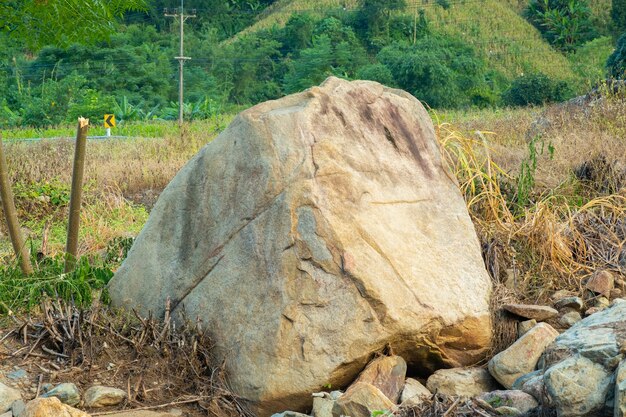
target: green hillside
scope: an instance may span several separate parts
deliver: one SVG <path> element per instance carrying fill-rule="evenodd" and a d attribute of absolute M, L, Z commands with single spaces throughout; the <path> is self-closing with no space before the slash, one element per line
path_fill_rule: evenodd
<path fill-rule="evenodd" d="M 565 55 L 554 49 L 542 38 L 538 30 L 534 27 L 521 15 L 529 0 L 450 0 L 450 7 L 446 9 L 433 1 L 428 2 L 407 0 L 407 9 L 402 13 L 411 16 L 419 9 L 423 9 L 428 19 L 439 31 L 462 39 L 474 46 L 487 60 L 490 66 L 509 78 L 513 78 L 529 72 L 541 72 L 553 78 L 572 82 L 579 87 L 588 84 L 583 78 L 590 73 L 599 73 L 603 71 L 604 62 L 610 53 L 606 48 L 602 48 L 596 56 L 588 58 L 599 68 L 581 73 L 575 70 L 585 63 L 570 60 Z M 272 28 L 284 26 L 292 14 L 306 12 L 320 17 L 332 13 L 340 13 L 350 11 L 357 7 L 358 2 L 354 0 L 320 0 L 313 4 L 306 0 L 279 0 L 266 10 L 255 23 L 238 34 L 235 39 L 245 35 Z M 611 0 L 596 0 L 591 3 L 595 25 L 601 34 L 610 20 Z"/>

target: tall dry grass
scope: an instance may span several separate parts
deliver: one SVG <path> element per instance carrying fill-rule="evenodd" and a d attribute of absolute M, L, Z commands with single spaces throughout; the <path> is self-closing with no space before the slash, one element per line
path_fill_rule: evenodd
<path fill-rule="evenodd" d="M 459 181 L 471 215 L 482 242 L 485 261 L 496 284 L 507 287 L 506 296 L 533 302 L 544 301 L 556 290 L 563 289 L 582 292 L 582 279 L 599 269 L 610 270 L 623 277 L 626 273 L 626 101 L 611 97 L 590 104 L 553 106 L 541 112 L 514 112 L 498 119 L 464 120 L 457 124 L 438 123 L 438 131 L 444 154 Z M 529 140 L 539 135 L 546 146 L 554 146 L 554 153 L 545 152 L 537 155 L 534 185 L 525 206 L 519 206 L 515 198 L 516 186 L 525 179 L 519 176 L 521 164 L 529 159 Z M 489 133 L 480 131 L 489 127 Z"/>

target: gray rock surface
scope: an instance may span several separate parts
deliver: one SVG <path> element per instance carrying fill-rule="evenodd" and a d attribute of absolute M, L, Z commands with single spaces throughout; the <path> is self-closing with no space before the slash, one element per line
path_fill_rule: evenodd
<path fill-rule="evenodd" d="M 559 324 L 563 325 L 564 327 L 568 328 L 572 326 L 578 322 L 582 320 L 582 318 L 579 312 L 575 311 L 571 311 L 567 313 L 566 313 L 559 318 Z"/>
<path fill-rule="evenodd" d="M 231 388 L 263 417 L 285 409 L 304 410 L 311 407 L 311 394 L 326 384 L 346 387 L 374 353 L 389 345 L 413 367 L 425 373 L 441 368 L 477 363 L 488 353 L 492 339 L 489 306 L 491 282 L 484 265 L 477 236 L 455 179 L 443 165 L 431 119 L 420 102 L 408 94 L 373 82 L 332 79 L 305 92 L 254 106 L 238 115 L 228 128 L 190 160 L 161 194 L 145 226 L 109 286 L 112 304 L 162 316 L 169 297 L 173 316 L 199 319 L 202 326 L 210 330 L 218 359 L 223 359 Z"/>
<path fill-rule="evenodd" d="M 626 361 L 622 361 L 616 371 L 615 376 L 614 406 L 614 417 L 626 417 Z"/>
<path fill-rule="evenodd" d="M 329 397 L 313 397 L 312 417 L 332 417 L 332 412 L 335 402 L 336 401 Z"/>
<path fill-rule="evenodd" d="M 497 382 L 485 368 L 453 368 L 438 370 L 428 378 L 426 386 L 431 393 L 440 393 L 451 396 L 457 396 L 474 397 L 486 392 L 497 390 L 499 387 Z"/>
<path fill-rule="evenodd" d="M 569 297 L 561 298 L 554 302 L 554 307 L 558 310 L 565 308 L 570 308 L 580 312 L 582 309 L 584 304 L 582 299 L 577 296 L 571 296 Z"/>
<path fill-rule="evenodd" d="M 548 367 L 561 360 L 579 354 L 598 364 L 603 364 L 620 354 L 620 345 L 626 341 L 626 301 L 616 300 L 611 307 L 587 317 L 575 324 L 569 329 L 557 337 L 554 342 L 546 351 L 544 356 L 545 362 L 544 366 Z"/>
<path fill-rule="evenodd" d="M 41 395 L 42 398 L 49 398 L 54 397 L 58 398 L 61 402 L 68 405 L 73 406 L 77 405 L 81 401 L 80 392 L 75 384 L 71 383 L 63 383 L 57 385 L 48 391 Z"/>
<path fill-rule="evenodd" d="M 490 360 L 488 366 L 489 371 L 494 378 L 507 388 L 510 389 L 518 378 L 535 370 L 537 363 L 547 346 L 551 344 L 558 335 L 558 332 L 547 323 L 540 323 L 525 334 L 507 349 L 499 353 Z"/>
<path fill-rule="evenodd" d="M 513 407 L 522 413 L 526 413 L 537 408 L 539 404 L 534 397 L 520 390 L 498 390 L 487 393 L 481 394 L 478 398 L 486 402 L 496 409 L 503 406 Z"/>
<path fill-rule="evenodd" d="M 551 367 L 545 372 L 544 381 L 546 389 L 553 402 L 559 416 L 567 417 L 590 416 L 597 416 L 604 407 L 610 387 L 611 375 L 604 367 L 580 355 L 575 355 Z"/>
<path fill-rule="evenodd" d="M 16 389 L 10 387 L 0 382 L 0 413 L 4 413 L 10 409 L 13 402 L 17 400 L 21 400 L 22 399 L 20 391 Z"/>

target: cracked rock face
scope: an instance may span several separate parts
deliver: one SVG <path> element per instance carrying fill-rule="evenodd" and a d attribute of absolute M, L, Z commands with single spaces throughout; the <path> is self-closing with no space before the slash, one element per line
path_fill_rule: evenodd
<path fill-rule="evenodd" d="M 349 82 L 330 77 L 323 85 L 279 100 L 259 104 L 239 114 L 229 127 L 187 164 L 164 190 L 127 258 L 109 286 L 113 304 L 162 315 L 169 297 L 173 314 L 199 320 L 211 334 L 228 371 L 230 386 L 262 416 L 286 409 L 304 410 L 311 405 L 311 395 L 329 384 L 338 388 L 347 386 L 371 358 L 372 353 L 390 345 L 414 371 L 428 373 L 439 368 L 471 364 L 484 357 L 491 343 L 491 328 L 489 314 L 490 281 L 482 261 L 478 240 L 454 178 L 443 166 L 431 120 L 420 102 L 403 91 L 389 89 L 373 82 Z"/>

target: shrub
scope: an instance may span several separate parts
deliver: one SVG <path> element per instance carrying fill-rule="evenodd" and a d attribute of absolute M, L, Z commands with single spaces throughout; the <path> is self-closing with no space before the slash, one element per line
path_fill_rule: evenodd
<path fill-rule="evenodd" d="M 514 80 L 509 88 L 503 95 L 503 99 L 505 104 L 513 106 L 540 105 L 551 102 L 556 102 L 565 100 L 571 93 L 569 85 L 564 81 L 556 81 L 541 73 L 535 73 L 531 74 L 526 74 L 519 77 Z"/>
<path fill-rule="evenodd" d="M 357 72 L 357 79 L 376 81 L 382 84 L 389 86 L 393 86 L 395 83 L 391 72 L 388 67 L 382 64 L 378 63 L 379 64 L 371 64 L 360 68 Z"/>
<path fill-rule="evenodd" d="M 485 63 L 478 56 L 472 47 L 460 40 L 439 36 L 430 35 L 418 40 L 414 45 L 407 42 L 397 42 L 382 49 L 377 57 L 379 61 L 388 67 L 398 86 L 406 90 L 432 107 L 449 108 L 470 105 L 472 92 L 481 88 L 485 83 Z"/>
<path fill-rule="evenodd" d="M 593 38 L 594 34 L 591 18 L 592 13 L 587 0 L 531 0 L 525 12 L 527 18 L 542 34 L 545 39 L 551 44 L 564 51 L 572 51 L 579 45 Z"/>
<path fill-rule="evenodd" d="M 606 64 L 608 71 L 610 77 L 621 79 L 626 79 L 626 32 L 617 41 L 616 49 L 608 59 Z"/>

